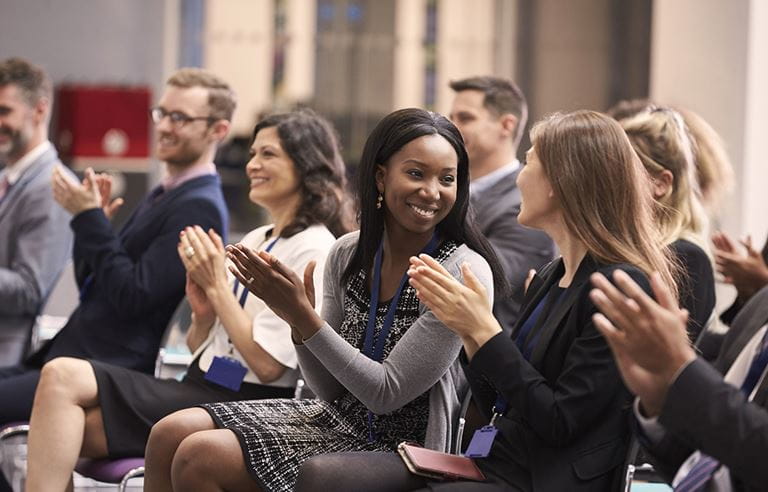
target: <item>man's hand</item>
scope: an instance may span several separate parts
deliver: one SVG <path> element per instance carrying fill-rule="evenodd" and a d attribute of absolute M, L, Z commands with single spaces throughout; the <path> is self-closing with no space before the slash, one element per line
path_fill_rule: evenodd
<path fill-rule="evenodd" d="M 764 286 L 768 285 L 768 268 L 761 253 L 753 247 L 751 235 L 740 241 L 745 250 L 744 254 L 740 253 L 731 238 L 723 232 L 719 232 L 713 235 L 712 240 L 715 247 L 715 261 L 717 271 L 722 274 L 725 282 L 733 284 L 736 289 L 741 300 L 745 301 Z"/>
<path fill-rule="evenodd" d="M 123 199 L 119 197 L 111 200 L 112 192 L 112 176 L 104 173 L 96 174 L 96 183 L 102 199 L 101 205 L 106 217 L 111 220 L 124 203 Z"/>
<path fill-rule="evenodd" d="M 623 378 L 631 392 L 637 395 L 647 416 L 654 417 L 660 413 L 669 387 L 684 366 L 696 358 L 696 354 L 690 345 L 686 331 L 687 311 L 679 308 L 677 301 L 656 273 L 651 278 L 651 285 L 658 303 L 649 296 L 623 271 L 615 270 L 613 276 L 616 286 L 599 273 L 593 274 L 591 280 L 595 288 L 590 292 L 590 297 L 601 312 L 592 316 L 596 326 L 609 343 Z"/>
<path fill-rule="evenodd" d="M 96 182 L 96 177 L 92 168 L 86 169 L 85 176 L 82 183 L 79 183 L 64 172 L 59 167 L 55 167 L 53 172 L 52 183 L 53 194 L 56 201 L 64 208 L 74 216 L 84 211 L 102 206 L 102 198 Z"/>

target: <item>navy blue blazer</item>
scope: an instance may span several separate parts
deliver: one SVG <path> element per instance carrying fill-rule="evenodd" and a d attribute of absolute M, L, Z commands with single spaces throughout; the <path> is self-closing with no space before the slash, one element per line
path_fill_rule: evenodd
<path fill-rule="evenodd" d="M 224 237 L 228 227 L 228 215 L 218 176 L 208 175 L 193 179 L 162 195 L 152 204 L 148 205 L 149 195 L 145 197 L 117 235 L 101 209 L 91 209 L 72 218 L 71 226 L 75 234 L 74 255 L 78 283 L 81 290 L 81 300 L 62 331 L 26 362 L 40 366 L 55 357 L 64 356 L 93 359 L 149 373 L 153 370 L 161 339 L 171 316 L 184 295 L 185 283 L 185 270 L 177 252 L 180 231 L 188 225 L 200 225 L 205 230 L 212 228 Z"/>
<path fill-rule="evenodd" d="M 528 361 L 524 358 L 514 340 L 526 320 L 564 273 L 563 259 L 556 260 L 542 270 L 529 287 L 519 321 L 512 331 L 502 332 L 484 344 L 468 364 L 464 352 L 462 357 L 475 402 L 488 420 L 498 392 L 509 404 L 505 414 L 497 420 L 498 433 L 488 458 L 477 460 L 482 469 L 497 480 L 519 485 L 523 490 L 550 491 L 561 490 L 590 492 L 617 489 L 631 434 L 629 415 L 631 396 L 623 383 L 607 342 L 591 321 L 596 308 L 588 296 L 591 289 L 589 276 L 598 270 L 609 278 L 614 269 L 624 270 L 649 293 L 650 286 L 644 274 L 635 267 L 625 264 L 601 265 L 587 255 L 581 263 L 572 282 L 544 322 L 529 333 L 525 340 L 536 341 Z"/>

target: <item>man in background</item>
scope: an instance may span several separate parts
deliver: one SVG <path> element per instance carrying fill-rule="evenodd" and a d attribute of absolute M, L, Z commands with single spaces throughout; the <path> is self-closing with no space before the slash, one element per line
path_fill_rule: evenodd
<path fill-rule="evenodd" d="M 555 245 L 543 232 L 527 228 L 519 224 L 517 218 L 520 211 L 521 195 L 515 183 L 522 164 L 515 157 L 527 120 L 527 104 L 522 91 L 509 79 L 487 76 L 452 81 L 449 86 L 456 92 L 449 117 L 462 133 L 469 157 L 471 200 L 479 227 L 492 244 L 504 267 L 507 279 L 511 287 L 510 296 L 495 298 L 494 314 L 504 328 L 512 328 L 517 320 L 524 294 L 524 283 L 529 270 L 536 269 L 553 259 Z"/>
<path fill-rule="evenodd" d="M 70 215 L 55 203 L 50 185 L 53 169 L 60 163 L 56 150 L 48 139 L 48 126 L 51 114 L 52 90 L 50 79 L 42 69 L 20 58 L 10 58 L 0 62 L 0 164 L 5 166 L 0 172 L 0 367 L 20 363 L 28 347 L 35 318 L 71 254 L 72 235 L 68 225 Z"/>
<path fill-rule="evenodd" d="M 149 373 L 153 370 L 161 339 L 168 323 L 185 290 L 185 271 L 177 252 L 180 232 L 187 226 L 198 225 L 207 230 L 212 228 L 224 237 L 228 226 L 227 211 L 213 159 L 217 146 L 227 135 L 235 105 L 234 93 L 226 83 L 211 73 L 198 69 L 182 69 L 172 75 L 158 104 L 151 112 L 156 132 L 156 156 L 166 164 L 167 176 L 139 204 L 120 231 L 115 233 L 108 219 L 115 207 L 109 200 L 109 182 L 88 168 L 81 184 L 59 169 L 54 170 L 52 184 L 56 201 L 73 216 L 70 226 L 74 232 L 74 254 L 75 272 L 80 292 L 80 302 L 61 331 L 40 350 L 21 364 L 0 369 L 0 424 L 29 418 L 41 367 L 46 361 L 63 356 L 91 359 Z"/>

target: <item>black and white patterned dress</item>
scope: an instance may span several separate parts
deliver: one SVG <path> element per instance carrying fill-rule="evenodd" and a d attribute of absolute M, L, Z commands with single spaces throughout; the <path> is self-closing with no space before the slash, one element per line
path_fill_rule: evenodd
<path fill-rule="evenodd" d="M 429 391 L 424 393 L 402 407 L 386 415 L 374 415 L 374 425 L 377 438 L 373 443 L 368 440 L 368 409 L 348 391 L 334 402 L 312 399 L 302 400 L 288 399 L 248 401 L 207 404 L 203 406 L 210 414 L 218 427 L 232 430 L 237 436 L 243 451 L 246 467 L 264 491 L 292 491 L 301 463 L 310 458 L 323 453 L 354 451 L 393 451 L 401 441 L 424 442 L 429 412 Z M 360 271 L 352 280 L 346 289 L 344 299 L 344 320 L 337 333 L 350 344 L 362 350 L 371 298 L 367 288 L 367 273 Z M 384 347 L 385 360 L 400 339 L 419 317 L 419 303 L 414 289 L 406 284 L 396 308 L 393 324 Z M 454 242 L 445 241 L 433 256 L 442 263 L 458 248 Z M 380 303 L 377 309 L 375 336 L 379 334 L 388 307 L 387 303 Z"/>

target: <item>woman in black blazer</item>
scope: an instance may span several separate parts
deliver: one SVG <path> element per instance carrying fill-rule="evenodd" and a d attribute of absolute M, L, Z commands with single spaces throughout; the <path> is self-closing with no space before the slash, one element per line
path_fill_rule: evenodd
<path fill-rule="evenodd" d="M 355 453 L 316 457 L 302 468 L 296 490 L 311 482 L 333 484 L 335 490 L 411 490 L 425 488 L 445 490 L 594 491 L 614 489 L 620 480 L 630 435 L 629 422 L 630 395 L 622 382 L 608 346 L 591 321 L 596 309 L 589 297 L 589 275 L 599 271 L 609 278 L 611 270 L 622 269 L 650 292 L 646 276 L 658 269 L 668 287 L 676 292 L 668 251 L 653 221 L 652 199 L 646 174 L 621 127 L 609 117 L 588 110 L 551 116 L 534 127 L 527 163 L 516 181 L 523 195 L 519 223 L 545 231 L 556 242 L 562 257 L 550 264 L 531 280 L 521 317 L 511 334 L 501 330 L 481 287 L 467 266 L 462 269 L 462 282 L 456 280 L 425 254 L 413 260 L 409 273 L 420 298 L 436 316 L 461 337 L 464 345 L 461 358 L 477 407 L 489 422 L 495 412 L 494 424 L 498 432 L 487 457 L 474 459 L 489 480 L 483 484 L 457 481 L 435 482 L 410 474 L 395 455 Z"/>

